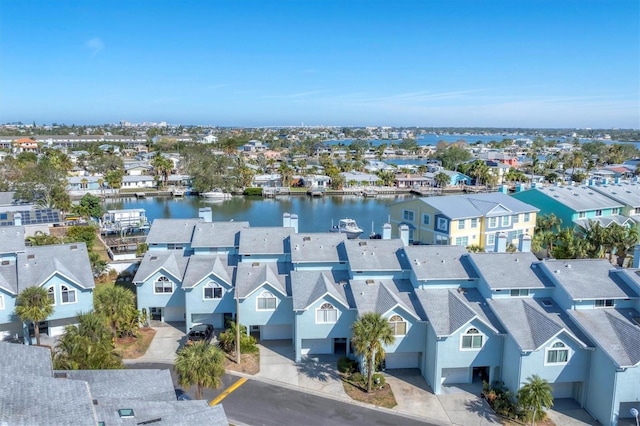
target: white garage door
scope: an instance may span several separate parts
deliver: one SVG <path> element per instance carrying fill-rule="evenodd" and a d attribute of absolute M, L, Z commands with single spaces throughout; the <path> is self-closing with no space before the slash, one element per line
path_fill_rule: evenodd
<path fill-rule="evenodd" d="M 470 376 L 468 368 L 450 368 L 448 369 L 442 369 L 441 384 L 448 384 L 469 383 Z"/>
<path fill-rule="evenodd" d="M 329 338 L 330 339 L 302 339 L 302 349 L 301 351 L 302 355 L 323 354 L 333 354 L 333 340 Z"/>
<path fill-rule="evenodd" d="M 273 340 L 288 339 L 292 339 L 293 335 L 293 330 L 291 325 L 265 325 L 261 326 L 260 335 L 261 340 Z"/>
<path fill-rule="evenodd" d="M 223 314 L 192 314 L 192 325 L 203 324 L 209 324 L 213 325 L 214 329 L 219 330 L 223 329 Z"/>
<path fill-rule="evenodd" d="M 552 386 L 553 390 L 552 394 L 554 398 L 573 398 L 573 382 L 565 382 L 563 383 L 553 383 Z"/>
<path fill-rule="evenodd" d="M 385 359 L 386 369 L 414 368 L 419 368 L 420 360 L 420 353 L 416 352 L 412 352 L 410 353 L 386 353 Z"/>
<path fill-rule="evenodd" d="M 185 321 L 185 312 L 184 308 L 176 307 L 163 307 L 164 313 L 164 322 L 174 322 Z"/>

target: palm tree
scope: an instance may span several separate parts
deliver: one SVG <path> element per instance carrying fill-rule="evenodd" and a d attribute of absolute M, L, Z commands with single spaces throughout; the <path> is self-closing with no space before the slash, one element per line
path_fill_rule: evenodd
<path fill-rule="evenodd" d="M 134 334 L 138 326 L 139 314 L 136 308 L 135 301 L 135 296 L 133 292 L 125 287 L 117 286 L 104 287 L 94 293 L 94 310 L 105 318 L 111 329 L 111 333 L 113 339 L 124 334 Z"/>
<path fill-rule="evenodd" d="M 436 174 L 434 178 L 436 183 L 437 183 L 438 187 L 445 188 L 450 182 L 450 178 L 447 174 L 443 172 L 440 172 Z"/>
<path fill-rule="evenodd" d="M 47 290 L 37 285 L 32 287 L 28 287 L 20 292 L 17 297 L 15 312 L 18 317 L 24 322 L 32 322 L 34 326 L 34 330 L 36 338 L 36 344 L 40 346 L 40 338 L 39 323 L 47 319 L 54 311 L 53 307 L 50 303 L 49 295 Z"/>
<path fill-rule="evenodd" d="M 369 312 L 361 316 L 352 326 L 353 334 L 352 343 L 356 353 L 364 357 L 366 365 L 367 375 L 367 392 L 371 392 L 374 361 L 377 356 L 384 358 L 384 347 L 393 343 L 395 339 L 392 329 L 387 319 L 382 317 L 381 313 Z"/>
<path fill-rule="evenodd" d="M 224 353 L 216 346 L 207 344 L 206 342 L 198 342 L 192 345 L 186 346 L 178 352 L 177 358 L 174 367 L 177 374 L 180 385 L 188 388 L 195 384 L 196 388 L 195 399 L 203 399 L 203 388 L 218 388 L 221 383 L 221 378 L 224 373 Z"/>
<path fill-rule="evenodd" d="M 162 187 L 165 187 L 167 183 L 169 174 L 171 174 L 173 167 L 173 162 L 170 160 L 162 156 L 162 154 L 158 151 L 149 164 L 154 168 L 155 175 L 162 179 Z"/>
<path fill-rule="evenodd" d="M 535 421 L 544 419 L 546 416 L 544 409 L 553 407 L 552 386 L 545 380 L 534 374 L 534 375 L 527 378 L 525 383 L 518 392 L 518 399 L 521 405 L 527 410 L 532 412 L 532 425 L 535 425 Z"/>
<path fill-rule="evenodd" d="M 65 327 L 65 332 L 56 345 L 53 356 L 54 368 L 63 370 L 92 369 L 119 369 L 123 368 L 122 360 L 120 356 L 115 350 L 110 331 L 106 325 L 102 316 L 94 312 L 78 314 L 78 325 L 69 325 Z"/>
<path fill-rule="evenodd" d="M 282 186 L 287 188 L 290 184 L 291 179 L 292 175 L 292 170 L 290 166 L 285 162 L 282 162 L 278 170 L 281 176 Z"/>

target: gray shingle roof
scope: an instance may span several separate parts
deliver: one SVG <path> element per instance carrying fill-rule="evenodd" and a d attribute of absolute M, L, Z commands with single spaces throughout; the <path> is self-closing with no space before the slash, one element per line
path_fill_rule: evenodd
<path fill-rule="evenodd" d="M 24 251 L 25 247 L 25 238 L 24 227 L 0 227 L 0 253 L 15 253 L 20 251 Z"/>
<path fill-rule="evenodd" d="M 420 198 L 421 201 L 437 210 L 442 214 L 452 219 L 458 219 L 509 214 L 532 212 L 537 212 L 539 209 L 514 198 L 506 194 L 498 192 L 490 193 L 466 195 L 442 196 Z"/>
<path fill-rule="evenodd" d="M 182 280 L 189 260 L 189 258 L 184 256 L 182 250 L 150 250 L 145 254 L 135 275 L 133 281 L 135 283 L 141 283 L 145 281 L 155 273 L 161 269 L 166 273 L 171 275 L 178 280 Z"/>
<path fill-rule="evenodd" d="M 215 222 L 199 222 L 195 227 L 191 243 L 192 248 L 220 247 L 224 248 L 229 247 L 237 247 L 239 244 L 239 234 L 241 230 L 250 227 L 249 222 L 221 221 Z"/>
<path fill-rule="evenodd" d="M 565 313 L 549 299 L 545 299 L 548 306 L 544 307 L 538 299 L 526 298 L 503 298 L 489 300 L 488 302 L 504 327 L 523 351 L 536 351 L 551 339 L 564 331 L 583 346 L 588 346 L 584 337 L 568 319 Z"/>
<path fill-rule="evenodd" d="M 106 405 L 97 405 L 96 410 L 100 421 L 104 421 L 106 425 L 114 425 L 133 426 L 148 422 L 153 425 L 166 426 L 219 425 L 229 425 L 222 405 L 210 406 L 203 400 L 181 401 L 165 401 L 113 400 L 115 401 L 107 401 Z M 134 412 L 134 418 L 120 418 L 117 411 L 121 408 L 131 408 Z"/>
<path fill-rule="evenodd" d="M 198 218 L 191 218 L 189 219 L 155 219 L 153 222 L 146 240 L 146 244 L 164 244 L 168 243 L 179 244 L 189 244 L 192 238 L 195 226 L 203 221 Z"/>
<path fill-rule="evenodd" d="M 216 256 L 212 255 L 194 255 L 190 257 L 182 283 L 182 288 L 191 288 L 204 279 L 212 274 L 219 278 L 230 286 L 232 286 L 233 267 L 229 265 L 229 258 L 225 255 Z"/>
<path fill-rule="evenodd" d="M 0 341 L 0 358 L 3 362 L 0 362 L 0 377 L 7 375 L 14 375 L 18 376 L 29 375 L 43 377 L 52 377 L 52 367 L 51 352 L 48 348 L 8 343 Z"/>
<path fill-rule="evenodd" d="M 270 262 L 257 263 L 247 262 L 240 262 L 237 267 L 236 276 L 236 288 L 241 299 L 244 299 L 265 283 L 269 283 L 274 288 L 279 291 L 282 295 L 286 296 L 290 295 L 287 289 L 287 275 L 282 271 L 278 270 L 283 266 Z"/>
<path fill-rule="evenodd" d="M 623 204 L 612 199 L 594 190 L 593 188 L 585 186 L 576 187 L 570 186 L 548 186 L 546 187 L 538 187 L 530 189 L 526 191 L 538 191 L 577 212 L 611 208 L 623 207 Z"/>
<path fill-rule="evenodd" d="M 572 310 L 567 313 L 575 320 L 583 331 L 588 334 L 595 343 L 620 367 L 628 367 L 637 366 L 640 362 L 640 327 L 634 323 L 631 318 L 640 317 L 640 313 L 634 309 L 621 309 L 606 308 L 602 309 L 594 309 Z"/>
<path fill-rule="evenodd" d="M 293 263 L 306 262 L 333 262 L 346 261 L 346 257 L 343 243 L 346 239 L 346 235 L 342 233 L 309 233 L 305 234 L 292 234 L 290 239 L 291 251 L 291 258 Z"/>
<path fill-rule="evenodd" d="M 422 281 L 427 280 L 444 280 L 467 279 L 470 277 L 460 260 L 462 256 L 467 254 L 467 250 L 461 246 L 419 245 L 421 246 L 410 246 L 404 247 L 408 260 L 418 280 Z"/>
<path fill-rule="evenodd" d="M 546 260 L 540 263 L 546 274 L 555 279 L 561 287 L 565 289 L 572 299 L 576 300 L 585 299 L 599 299 L 636 297 L 636 295 L 618 275 L 619 269 L 610 264 L 607 259 L 573 259 L 571 260 Z"/>
<path fill-rule="evenodd" d="M 31 247 L 27 248 L 24 253 L 19 253 L 17 262 L 18 292 L 27 287 L 43 284 L 47 279 L 56 273 L 62 274 L 81 288 L 88 289 L 94 288 L 95 284 L 85 243 L 72 243 L 71 244 Z"/>
<path fill-rule="evenodd" d="M 291 271 L 291 289 L 293 300 L 293 310 L 304 310 L 320 298 L 328 294 L 347 308 L 351 307 L 348 301 L 345 291 L 345 287 L 348 280 L 348 273 L 344 271 Z"/>
<path fill-rule="evenodd" d="M 375 312 L 384 314 L 395 307 L 400 306 L 408 313 L 418 319 L 423 319 L 419 309 L 419 304 L 413 292 L 413 288 L 407 280 L 356 280 L 350 282 L 349 287 L 351 290 L 359 316 L 368 312 Z"/>
<path fill-rule="evenodd" d="M 535 269 L 538 262 L 536 256 L 529 252 L 523 253 L 470 253 L 469 257 L 477 270 L 485 279 L 488 285 L 492 289 L 514 289 L 518 288 L 522 289 L 527 288 L 531 289 L 548 287 L 551 283 L 541 280 L 536 273 Z"/>
<path fill-rule="evenodd" d="M 402 268 L 399 257 L 405 255 L 402 249 L 403 245 L 402 241 L 398 239 L 381 240 L 348 240 L 344 242 L 350 267 L 352 271 L 400 271 Z"/>
<path fill-rule="evenodd" d="M 621 215 L 611 215 L 609 216 L 603 216 L 591 218 L 579 219 L 574 220 L 573 223 L 574 223 L 588 229 L 590 228 L 590 223 L 593 222 L 598 223 L 603 227 L 607 227 L 614 223 L 622 226 L 628 223 L 634 224 L 633 219 L 629 217 Z"/>
<path fill-rule="evenodd" d="M 255 228 L 249 228 L 243 229 L 240 233 L 239 255 L 247 254 L 258 255 L 263 254 L 272 255 L 285 254 L 285 241 L 290 235 L 294 233 L 294 228 L 288 227 L 259 227 Z"/>

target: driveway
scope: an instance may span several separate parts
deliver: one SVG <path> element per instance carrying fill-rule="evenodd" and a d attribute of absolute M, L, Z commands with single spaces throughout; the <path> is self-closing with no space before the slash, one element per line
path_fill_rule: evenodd
<path fill-rule="evenodd" d="M 173 364 L 177 355 L 177 351 L 184 345 L 186 338 L 184 328 L 184 323 L 163 323 L 154 321 L 152 325 L 156 333 L 148 349 L 144 355 L 136 359 L 125 360 L 125 364 L 146 363 L 154 363 Z"/>

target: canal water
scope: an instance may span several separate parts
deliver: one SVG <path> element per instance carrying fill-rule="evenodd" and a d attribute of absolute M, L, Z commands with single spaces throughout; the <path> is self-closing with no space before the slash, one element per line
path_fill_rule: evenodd
<path fill-rule="evenodd" d="M 312 198 L 308 196 L 281 196 L 274 198 L 235 196 L 231 200 L 209 201 L 196 196 L 181 198 L 152 197 L 143 199 L 125 198 L 105 203 L 105 209 L 120 209 L 143 208 L 150 221 L 159 218 L 191 218 L 198 217 L 198 208 L 203 207 L 212 207 L 213 221 L 248 221 L 252 227 L 271 226 L 282 226 L 282 217 L 284 213 L 296 213 L 299 218 L 299 232 L 326 232 L 342 218 L 354 218 L 367 236 L 371 232 L 381 233 L 383 224 L 388 221 L 389 207 L 393 203 L 413 198 L 413 195 L 379 195 L 375 198 L 366 198 L 354 195 L 330 196 Z"/>

